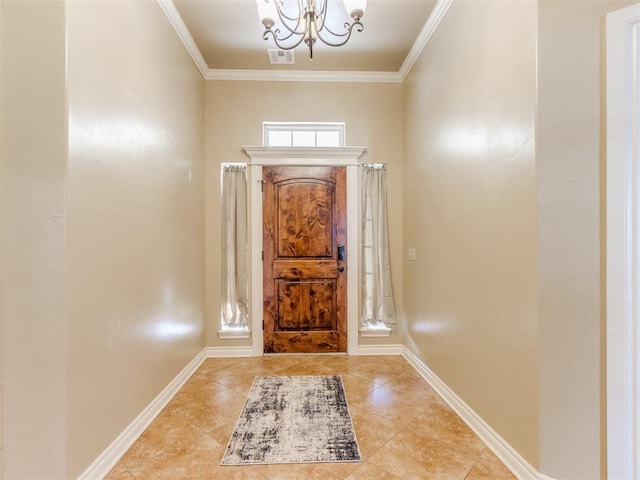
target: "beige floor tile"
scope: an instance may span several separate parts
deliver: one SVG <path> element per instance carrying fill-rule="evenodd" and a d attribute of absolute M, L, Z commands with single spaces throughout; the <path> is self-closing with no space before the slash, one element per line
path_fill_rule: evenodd
<path fill-rule="evenodd" d="M 324 357 L 323 363 L 324 363 L 332 368 L 335 374 L 339 374 L 344 373 L 350 368 L 364 361 L 364 357 L 358 356 L 348 356 L 346 355 L 342 356 L 335 355 L 337 356 L 330 356 Z"/>
<path fill-rule="evenodd" d="M 225 447 L 202 432 L 194 440 L 181 449 L 165 453 L 131 469 L 136 478 L 148 480 L 175 480 L 180 479 L 190 480 L 203 479 L 250 480 L 263 479 L 252 467 L 223 467 L 219 465 Z"/>
<path fill-rule="evenodd" d="M 168 452 L 172 452 L 180 449 L 194 441 L 193 439 L 200 435 L 202 432 L 197 426 L 176 411 L 170 411 L 165 409 L 151 424 L 136 441 L 123 457 L 121 461 L 127 468 L 131 469 L 145 463 L 154 458 Z"/>
<path fill-rule="evenodd" d="M 411 437 L 402 432 L 388 442 L 368 460 L 377 466 L 404 480 L 463 480 L 476 461 L 479 456 L 471 456 L 467 452 L 458 450 L 453 446 L 435 441 L 421 439 L 415 444 L 410 443 Z"/>
<path fill-rule="evenodd" d="M 218 442 L 226 446 L 228 444 L 237 422 L 237 418 L 236 418 L 207 432 L 209 435 L 211 437 Z"/>
<path fill-rule="evenodd" d="M 230 390 L 213 395 L 207 395 L 203 397 L 196 397 L 192 398 L 190 403 L 185 404 L 180 410 L 183 415 L 204 431 L 208 432 L 235 421 L 238 417 L 247 398 L 231 390 Z"/>
<path fill-rule="evenodd" d="M 192 375 L 182 388 L 181 391 L 187 391 L 189 392 L 199 390 L 207 389 L 211 390 L 224 389 L 224 385 L 216 382 L 212 379 L 210 375 L 206 375 L 198 371 Z"/>
<path fill-rule="evenodd" d="M 103 480 L 135 480 L 135 478 L 131 472 L 125 467 L 119 462 L 109 473 Z"/>
<path fill-rule="evenodd" d="M 363 397 L 379 386 L 379 385 L 371 381 L 345 373 L 339 374 L 342 378 L 344 389 L 347 399 L 350 404 Z"/>
<path fill-rule="evenodd" d="M 375 358 L 380 360 L 378 361 L 384 362 L 390 365 L 398 365 L 403 368 L 407 368 L 411 369 L 412 368 L 409 363 L 405 359 L 405 358 L 400 355 L 383 355 L 379 356 L 373 356 L 369 358 Z M 365 359 L 370 357 L 364 356 Z"/>
<path fill-rule="evenodd" d="M 468 467 L 465 473 L 477 462 L 484 448 L 482 442 L 477 441 L 469 442 L 462 438 L 456 439 L 436 434 L 432 435 L 425 435 L 422 430 L 419 434 L 412 430 L 404 429 L 390 440 L 385 446 L 391 444 L 398 445 L 417 459 L 422 460 L 426 462 L 441 461 L 448 463 L 450 459 Z"/>
<path fill-rule="evenodd" d="M 353 366 L 347 369 L 346 373 L 365 379 L 372 381 L 379 385 L 383 385 L 393 378 L 398 373 L 387 369 L 386 363 L 384 368 L 381 368 L 380 364 L 368 359 Z"/>
<path fill-rule="evenodd" d="M 439 399 L 438 395 L 435 391 L 418 373 L 412 369 L 409 371 L 403 371 L 396 374 L 387 382 L 384 385 L 400 391 L 404 393 Z"/>
<path fill-rule="evenodd" d="M 357 439 L 363 459 L 366 460 L 370 457 L 394 436 L 402 430 L 402 426 L 391 420 L 372 414 L 361 407 L 350 407 L 350 411 Z"/>
<path fill-rule="evenodd" d="M 348 476 L 347 476 L 345 480 L 399 480 L 397 477 L 391 474 L 385 470 L 372 464 L 367 462 L 363 462 L 357 469 Z"/>
<path fill-rule="evenodd" d="M 173 398 L 168 405 L 173 408 L 180 409 L 189 408 L 189 406 L 204 399 L 232 393 L 238 395 L 229 388 L 208 378 L 205 382 L 198 381 L 198 384 L 192 383 L 186 384 Z"/>
<path fill-rule="evenodd" d="M 431 406 L 433 402 L 430 398 L 426 399 L 419 396 L 407 395 L 384 385 L 373 390 L 353 403 L 353 406 L 359 406 L 371 413 L 391 420 L 401 426 L 410 423 L 414 417 L 421 413 Z"/>
<path fill-rule="evenodd" d="M 256 376 L 273 375 L 272 371 L 265 371 L 261 368 L 259 369 L 249 369 L 243 370 L 237 369 L 221 370 L 210 375 L 210 378 L 239 394 L 246 396 L 250 389 Z"/>
<path fill-rule="evenodd" d="M 226 370 L 246 371 L 250 369 L 259 369 L 264 367 L 264 363 L 258 358 L 251 357 L 247 358 L 226 358 L 206 359 L 197 371 L 205 375 L 210 375 L 216 372 Z"/>
<path fill-rule="evenodd" d="M 303 375 L 331 375 L 336 374 L 336 369 L 326 360 L 331 357 L 315 356 L 293 356 L 291 357 L 279 357 L 283 359 L 272 367 L 276 375 L 290 376 Z"/>
<path fill-rule="evenodd" d="M 414 418 L 412 422 L 405 428 L 406 432 L 422 438 L 434 439 L 440 442 L 449 442 L 463 444 L 476 449 L 478 458 L 484 448 L 484 445 L 471 429 L 457 416 L 450 407 L 439 403 L 435 403 L 428 409 Z"/>
<path fill-rule="evenodd" d="M 260 465 L 253 467 L 269 480 L 343 480 L 361 464 L 358 462 L 351 462 L 347 463 L 327 463 L 305 464 L 289 464 L 267 465 Z"/>
<path fill-rule="evenodd" d="M 515 480 L 512 475 L 410 365 L 400 356 L 268 356 L 257 358 L 207 359 L 109 474 L 106 480 L 152 480 L 156 479 L 189 480 L 213 479 L 238 480 L 418 480 Z M 220 462 L 255 376 L 274 375 L 319 375 L 342 375 L 345 390 L 362 456 L 364 462 L 241 466 L 221 466 Z"/>
<path fill-rule="evenodd" d="M 486 448 L 478 461 L 470 471 L 465 480 L 516 480 L 516 477 L 501 463 L 497 457 Z"/>
<path fill-rule="evenodd" d="M 300 365 L 290 366 L 289 367 L 276 370 L 275 375 L 290 376 L 322 375 L 335 375 L 334 370 L 330 367 L 324 365 L 318 364 L 304 364 Z"/>
<path fill-rule="evenodd" d="M 207 406 L 202 406 L 188 413 L 189 419 L 199 428 L 204 432 L 209 433 L 227 425 L 234 420 L 235 416 L 231 415 L 227 412 Z"/>

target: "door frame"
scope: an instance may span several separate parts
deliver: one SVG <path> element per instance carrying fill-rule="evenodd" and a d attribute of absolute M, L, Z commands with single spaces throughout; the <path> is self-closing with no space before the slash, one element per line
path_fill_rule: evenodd
<path fill-rule="evenodd" d="M 358 184 L 359 160 L 365 151 L 365 147 L 302 148 L 252 147 L 246 146 L 243 150 L 249 158 L 248 167 L 248 177 L 251 212 L 250 229 L 251 290 L 250 311 L 252 338 L 252 355 L 263 356 L 263 269 L 255 267 L 262 264 L 262 252 L 263 248 L 262 233 L 262 166 L 346 166 L 347 211 L 347 354 L 358 355 L 359 269 L 359 222 L 352 221 L 359 218 L 358 193 Z"/>
<path fill-rule="evenodd" d="M 638 204 L 640 197 L 640 109 L 636 100 L 640 94 L 640 66 L 638 51 L 640 40 L 640 3 L 607 15 L 607 255 L 607 316 L 606 320 L 607 390 L 607 468 L 609 479 L 637 478 L 640 474 L 640 329 L 640 215 Z"/>

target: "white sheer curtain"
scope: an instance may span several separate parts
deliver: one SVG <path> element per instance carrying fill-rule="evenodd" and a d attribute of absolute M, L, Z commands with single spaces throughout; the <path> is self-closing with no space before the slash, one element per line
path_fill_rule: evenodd
<path fill-rule="evenodd" d="M 247 191 L 246 165 L 224 165 L 222 175 L 222 301 L 221 324 L 222 330 L 237 330 L 248 329 L 247 318 L 248 294 L 247 271 L 248 254 Z"/>
<path fill-rule="evenodd" d="M 362 169 L 362 286 L 363 312 L 362 321 L 363 327 L 383 327 L 390 324 L 396 324 L 396 319 L 391 280 L 387 216 L 386 171 L 386 166 L 381 164 L 363 164 Z"/>

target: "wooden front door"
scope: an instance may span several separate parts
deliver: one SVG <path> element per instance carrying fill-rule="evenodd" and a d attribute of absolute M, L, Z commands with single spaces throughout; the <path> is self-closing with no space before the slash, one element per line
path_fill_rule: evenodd
<path fill-rule="evenodd" d="M 263 263 L 264 287 L 264 353 L 300 353 L 347 352 L 346 289 L 346 167 L 263 167 L 263 237 L 264 259 Z"/>

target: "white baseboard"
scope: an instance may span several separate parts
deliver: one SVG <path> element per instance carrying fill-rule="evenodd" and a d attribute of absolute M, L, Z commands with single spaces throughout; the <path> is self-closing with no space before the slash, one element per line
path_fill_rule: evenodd
<path fill-rule="evenodd" d="M 238 347 L 206 347 L 205 352 L 206 358 L 222 358 L 245 357 L 250 357 L 255 356 L 251 346 L 240 346 Z M 390 345 L 358 345 L 358 355 L 402 355 L 404 346 L 397 344 Z"/>
<path fill-rule="evenodd" d="M 206 347 L 205 352 L 206 358 L 221 358 L 244 357 L 250 357 L 254 356 L 253 353 L 252 346 L 239 346 L 235 347 Z"/>
<path fill-rule="evenodd" d="M 244 357 L 250 357 L 255 356 L 251 346 L 244 346 L 240 347 L 205 347 L 206 358 L 221 358 Z M 402 355 L 403 349 L 403 345 L 394 344 L 390 345 L 358 345 L 358 355 Z"/>
<path fill-rule="evenodd" d="M 203 362 L 205 358 L 205 350 L 203 349 L 151 402 L 77 479 L 80 480 L 92 480 L 104 478 L 117 463 L 120 459 L 144 431 Z"/>
<path fill-rule="evenodd" d="M 519 480 L 555 480 L 538 472 L 495 431 L 472 409 L 459 397 L 412 352 L 407 347 L 403 347 L 402 355 L 476 434 L 487 446 Z"/>
<path fill-rule="evenodd" d="M 474 411 L 461 399 L 411 351 L 403 345 L 359 345 L 358 355 L 402 355 L 448 404 L 519 480 L 555 480 L 538 472 L 501 437 Z M 252 346 L 245 347 L 205 347 L 162 391 L 77 479 L 80 480 L 92 480 L 105 477 L 125 453 L 156 417 L 203 362 L 207 358 L 253 357 Z"/>
<path fill-rule="evenodd" d="M 541 473 L 538 473 L 538 475 L 537 480 L 555 480 L 554 478 L 547 476 Z"/>
<path fill-rule="evenodd" d="M 358 354 L 363 356 L 368 355 L 402 355 L 404 346 L 397 344 L 392 344 L 388 345 L 358 345 Z"/>

